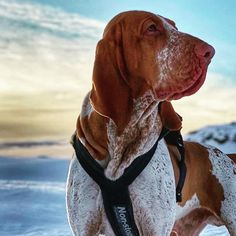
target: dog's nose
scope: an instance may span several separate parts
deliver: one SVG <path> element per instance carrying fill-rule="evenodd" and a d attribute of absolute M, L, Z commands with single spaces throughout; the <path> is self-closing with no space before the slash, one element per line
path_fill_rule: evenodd
<path fill-rule="evenodd" d="M 215 53 L 215 49 L 210 45 L 206 43 L 202 42 L 195 45 L 195 51 L 196 55 L 200 58 L 204 58 L 207 62 L 211 60 Z"/>

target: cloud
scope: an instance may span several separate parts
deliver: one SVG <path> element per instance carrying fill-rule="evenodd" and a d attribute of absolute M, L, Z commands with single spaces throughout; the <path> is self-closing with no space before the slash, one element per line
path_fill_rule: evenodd
<path fill-rule="evenodd" d="M 35 139 L 48 137 L 51 138 L 68 138 L 74 130 L 75 122 L 79 112 L 81 103 L 84 96 L 91 87 L 91 80 L 94 56 L 96 44 L 101 37 L 104 26 L 104 23 L 74 14 L 67 13 L 62 10 L 40 5 L 28 4 L 10 0 L 0 0 L 0 111 L 2 115 L 0 118 L 0 137 L 7 139 Z"/>
<path fill-rule="evenodd" d="M 173 102 L 175 109 L 183 118 L 183 132 L 185 133 L 199 128 L 208 124 L 219 124 L 224 123 L 231 122 L 236 120 L 236 114 L 234 96 L 235 98 L 236 88 L 235 83 L 229 78 L 225 75 L 219 73 L 215 73 L 211 72 L 208 72 L 205 84 L 200 89 L 197 93 L 189 97 L 185 97 L 177 101 Z"/>
<path fill-rule="evenodd" d="M 91 87 L 92 72 L 96 43 L 101 37 L 105 23 L 84 17 L 78 14 L 71 14 L 59 9 L 46 6 L 20 2 L 15 0 L 0 0 L 0 110 L 4 115 L 0 117 L 0 137 L 25 137 L 52 136 L 69 137 L 74 130 L 74 125 L 84 96 Z M 194 95 L 174 102 L 175 108 L 184 118 L 184 132 L 201 127 L 206 124 L 228 122 L 236 119 L 234 96 L 236 89 L 232 79 L 221 72 L 210 68 L 205 85 Z M 221 50 L 230 52 L 230 48 L 226 44 Z M 227 63 L 225 58 L 217 60 L 222 62 L 222 68 Z"/>
<path fill-rule="evenodd" d="M 100 38 L 104 27 L 104 23 L 74 14 L 67 13 L 62 10 L 46 6 L 23 3 L 19 3 L 16 1 L 2 0 L 0 4 L 0 91 L 4 93 L 21 93 L 23 92 L 30 93 L 50 91 L 81 91 L 88 90 L 90 83 L 96 43 Z"/>
<path fill-rule="evenodd" d="M 76 37 L 80 36 L 81 37 L 97 38 L 104 26 L 104 23 L 99 21 L 88 18 L 75 14 L 67 13 L 60 9 L 54 8 L 48 6 L 44 6 L 36 4 L 19 3 L 18 1 L 10 0 L 1 0 L 0 5 L 0 17 L 17 22 L 20 24 L 25 24 L 25 27 L 31 27 L 34 31 L 38 29 L 40 31 L 53 34 L 60 33 L 60 32 L 66 36 Z"/>

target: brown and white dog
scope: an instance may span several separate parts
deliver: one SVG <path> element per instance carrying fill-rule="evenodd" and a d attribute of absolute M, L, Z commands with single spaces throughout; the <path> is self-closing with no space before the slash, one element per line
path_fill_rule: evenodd
<path fill-rule="evenodd" d="M 102 40 L 98 43 L 96 53 L 93 75 L 93 87 L 84 100 L 82 110 L 77 122 L 77 136 L 97 162 L 104 167 L 104 171 L 107 178 L 116 179 L 123 174 L 124 170 L 140 155 L 146 153 L 153 145 L 157 139 L 163 126 L 173 130 L 181 129 L 181 121 L 174 111 L 169 101 L 193 94 L 201 87 L 204 82 L 208 66 L 214 54 L 214 50 L 211 46 L 197 38 L 181 32 L 177 29 L 174 22 L 161 16 L 142 11 L 131 11 L 119 14 L 111 20 L 105 29 Z M 236 173 L 235 156 L 228 157 L 214 147 L 207 147 L 191 142 L 185 142 L 186 154 L 187 176 L 183 191 L 183 199 L 180 205 L 176 203 L 175 188 L 179 172 L 177 165 L 178 153 L 174 146 L 167 146 L 165 141 L 161 140 L 152 159 L 148 165 L 129 187 L 130 196 L 133 206 L 135 221 L 141 236 L 165 236 L 175 234 L 188 236 L 197 235 L 207 223 L 217 224 L 225 224 L 231 235 L 236 236 Z M 86 236 L 104 234 L 108 236 L 114 235 L 104 211 L 100 188 L 87 174 L 74 156 L 71 162 L 69 172 L 67 184 L 67 208 L 70 225 L 74 235 Z"/>

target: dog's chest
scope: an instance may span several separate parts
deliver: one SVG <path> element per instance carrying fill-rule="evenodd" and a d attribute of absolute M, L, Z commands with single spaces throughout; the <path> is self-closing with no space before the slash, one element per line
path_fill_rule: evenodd
<path fill-rule="evenodd" d="M 174 222 L 175 212 L 175 185 L 173 169 L 169 155 L 166 147 L 164 141 L 160 141 L 157 149 L 151 161 L 143 171 L 129 187 L 130 196 L 132 201 L 135 221 L 140 232 L 143 232 L 143 235 L 168 235 Z M 73 217 L 71 224 L 75 224 L 79 232 L 90 232 L 92 227 L 93 235 L 97 233 L 103 233 L 106 235 L 114 235 L 110 227 L 104 212 L 102 199 L 100 190 L 96 183 L 92 180 L 82 168 L 75 157 L 71 164 L 70 172 L 68 180 L 68 196 L 69 202 L 68 207 L 68 211 Z M 84 235 L 80 233 L 79 235 Z"/>
<path fill-rule="evenodd" d="M 130 187 L 130 193 L 131 197 L 134 207 L 134 211 L 135 217 L 138 227 L 140 227 L 140 232 L 145 232 L 144 235 L 169 235 L 171 227 L 174 222 L 176 202 L 175 201 L 175 185 L 173 169 L 169 154 L 163 140 L 160 142 L 156 151 L 156 152 L 148 166 L 144 170 L 140 175 L 133 183 Z"/>

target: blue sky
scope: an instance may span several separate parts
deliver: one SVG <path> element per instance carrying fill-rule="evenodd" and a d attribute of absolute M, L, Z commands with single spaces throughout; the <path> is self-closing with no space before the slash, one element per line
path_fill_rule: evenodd
<path fill-rule="evenodd" d="M 209 0 L 180 0 L 176 1 L 152 0 L 143 1 L 137 0 L 101 0 L 97 1 L 89 0 L 40 0 L 32 0 L 27 2 L 44 4 L 59 8 L 72 13 L 78 13 L 84 16 L 105 22 L 109 21 L 113 16 L 122 11 L 137 9 L 150 11 L 162 15 L 166 16 L 174 20 L 177 24 L 180 30 L 197 36 L 212 44 L 216 49 L 216 57 L 212 64 L 212 70 L 216 72 L 223 72 L 229 78 L 227 79 L 236 84 L 235 73 L 236 75 L 236 57 L 234 56 L 236 53 L 236 31 L 235 27 L 236 17 L 236 1 L 234 0 L 221 1 Z"/>
<path fill-rule="evenodd" d="M 230 122 L 236 120 L 236 112 L 234 99 L 236 92 L 236 29 L 235 25 L 236 19 L 236 1 L 231 0 L 223 1 L 204 0 L 192 1 L 186 0 L 170 1 L 162 0 L 158 1 L 150 0 L 143 1 L 139 0 L 102 0 L 98 1 L 84 0 L 0 0 L 0 110 L 1 114 L 0 121 L 0 140 L 6 138 L 35 138 L 46 136 L 50 138 L 61 137 L 69 137 L 74 130 L 76 119 L 80 111 L 81 104 L 84 96 L 90 90 L 95 48 L 106 24 L 113 16 L 122 11 L 137 9 L 150 11 L 170 18 L 175 21 L 180 31 L 186 32 L 202 39 L 214 46 L 216 50 L 216 54 L 210 65 L 206 81 L 203 87 L 194 95 L 173 103 L 176 109 L 184 118 L 184 133 L 189 131 L 210 124 Z"/>

